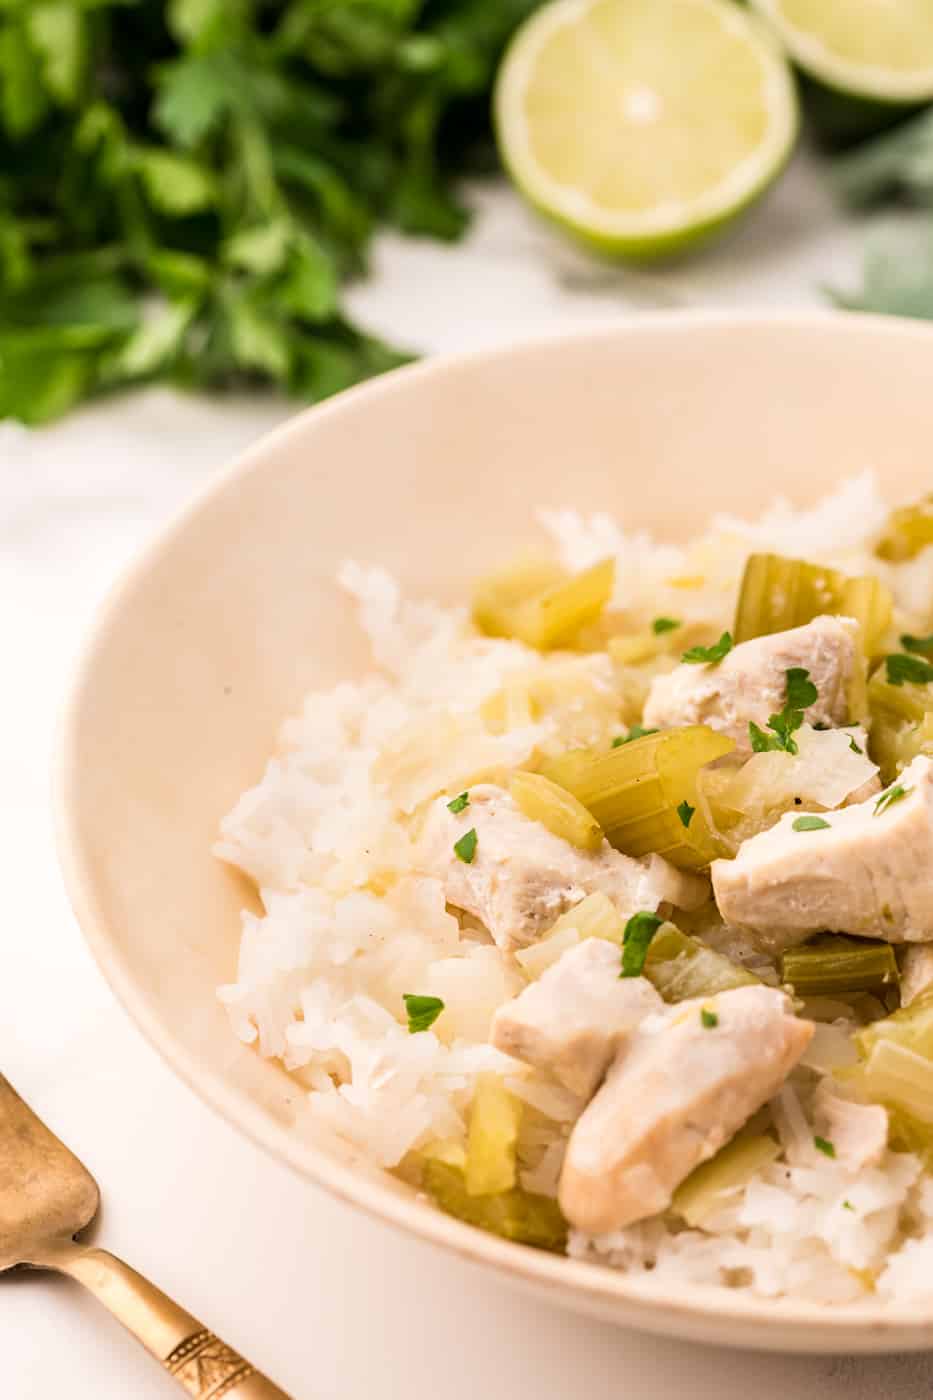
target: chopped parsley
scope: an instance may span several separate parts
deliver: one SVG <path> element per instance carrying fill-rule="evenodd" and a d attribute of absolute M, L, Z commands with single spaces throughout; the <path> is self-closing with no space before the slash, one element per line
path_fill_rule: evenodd
<path fill-rule="evenodd" d="M 813 831 L 824 829 L 830 829 L 830 824 L 821 817 L 812 815 L 802 815 L 794 820 L 792 824 L 792 829 L 797 832 Z"/>
<path fill-rule="evenodd" d="M 808 670 L 800 667 L 793 667 L 786 670 L 785 708 L 789 708 L 803 710 L 815 703 L 818 697 L 818 690 L 810 679 L 810 674 Z"/>
<path fill-rule="evenodd" d="M 905 788 L 900 784 L 896 784 L 881 794 L 875 804 L 873 815 L 878 816 L 892 805 L 908 796 L 913 789 L 909 787 Z"/>
<path fill-rule="evenodd" d="M 850 736 L 849 747 L 855 753 L 859 755 L 863 755 L 864 751 L 858 744 L 853 736 Z"/>
<path fill-rule="evenodd" d="M 719 1019 L 717 1014 L 702 1007 L 700 1014 L 701 1024 L 706 1029 L 712 1029 L 717 1027 L 719 1023 Z"/>
<path fill-rule="evenodd" d="M 842 1205 L 843 1209 L 850 1211 L 854 1211 L 854 1207 L 850 1201 L 847 1199 L 842 1201 Z"/>
<path fill-rule="evenodd" d="M 661 635 L 677 629 L 682 625 L 679 620 L 661 616 L 654 619 L 652 623 L 652 629 L 655 635 Z"/>
<path fill-rule="evenodd" d="M 458 859 L 467 864 L 472 864 L 478 841 L 476 828 L 472 828 L 455 842 L 453 848 Z"/>
<path fill-rule="evenodd" d="M 731 634 L 726 630 L 717 642 L 709 647 L 695 646 L 682 653 L 682 661 L 686 663 L 697 664 L 705 663 L 714 664 L 720 663 L 732 649 L 734 644 Z"/>
<path fill-rule="evenodd" d="M 813 1140 L 815 1148 L 829 1158 L 836 1158 L 836 1149 L 832 1142 L 817 1135 Z"/>
<path fill-rule="evenodd" d="M 685 798 L 677 807 L 677 813 L 684 828 L 689 828 L 691 821 L 696 809 L 688 803 Z"/>
<path fill-rule="evenodd" d="M 629 730 L 626 736 L 616 736 L 612 742 L 612 747 L 616 748 L 635 740 L 660 731 L 656 728 L 646 728 L 635 723 Z"/>
<path fill-rule="evenodd" d="M 445 1003 L 438 997 L 409 994 L 404 994 L 403 999 L 407 1015 L 409 1033 L 413 1034 L 428 1030 L 434 1023 L 445 1008 Z"/>
<path fill-rule="evenodd" d="M 641 976 L 651 941 L 664 920 L 649 912 L 640 912 L 633 915 L 626 924 L 623 938 L 621 978 Z"/>
<path fill-rule="evenodd" d="M 465 791 L 446 804 L 449 811 L 455 815 L 461 813 L 469 804 L 469 792 Z"/>
<path fill-rule="evenodd" d="M 798 667 L 785 670 L 785 705 L 781 711 L 769 717 L 768 728 L 773 732 L 769 735 L 754 722 L 749 722 L 749 736 L 753 752 L 784 751 L 794 755 L 798 754 L 798 746 L 792 735 L 803 725 L 804 711 L 818 699 L 818 690 L 810 679 L 808 670 Z"/>
<path fill-rule="evenodd" d="M 895 686 L 900 686 L 907 682 L 914 684 L 926 684 L 933 681 L 933 666 L 917 657 L 903 654 L 896 654 L 887 656 L 885 663 L 888 682 Z"/>
<path fill-rule="evenodd" d="M 926 637 L 916 637 L 909 634 L 905 634 L 900 637 L 901 645 L 906 652 L 916 653 L 933 658 L 933 634 Z"/>

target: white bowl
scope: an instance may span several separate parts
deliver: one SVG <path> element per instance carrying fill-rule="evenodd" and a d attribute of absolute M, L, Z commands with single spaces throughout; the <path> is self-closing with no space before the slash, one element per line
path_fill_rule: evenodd
<path fill-rule="evenodd" d="M 758 317 L 674 315 L 643 316 L 612 329 L 408 367 L 297 416 L 220 475 L 154 543 L 108 601 L 82 659 L 63 724 L 55 778 L 62 865 L 83 930 L 115 991 L 158 1050 L 208 1103 L 295 1170 L 384 1220 L 496 1270 L 555 1303 L 646 1330 L 731 1345 L 793 1350 L 868 1352 L 933 1346 L 933 1290 L 926 1305 L 831 1307 L 667 1284 L 662 1295 L 646 1281 L 507 1243 L 444 1216 L 334 1138 L 306 1141 L 289 1130 L 298 1089 L 282 1070 L 235 1041 L 213 991 L 234 974 L 240 910 L 252 892 L 209 853 L 221 816 L 262 771 L 279 726 L 309 688 L 329 685 L 367 665 L 350 606 L 334 587 L 335 567 L 348 554 L 389 567 L 412 594 L 461 598 L 472 575 L 508 553 L 529 531 L 535 505 L 616 511 L 625 523 L 683 539 L 717 509 L 752 515 L 779 492 L 803 504 L 865 467 L 876 468 L 893 500 L 930 489 L 926 455 L 933 437 L 933 330 L 920 324 L 840 315 Z"/>

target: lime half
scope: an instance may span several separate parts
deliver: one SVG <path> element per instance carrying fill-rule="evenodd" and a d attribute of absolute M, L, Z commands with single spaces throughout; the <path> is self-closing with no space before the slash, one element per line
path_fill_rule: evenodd
<path fill-rule="evenodd" d="M 771 22 L 793 60 L 807 74 L 839 92 L 887 103 L 915 103 L 933 99 L 933 0 L 751 0 L 757 10 Z"/>
<path fill-rule="evenodd" d="M 649 258 L 682 250 L 728 222 L 774 181 L 792 148 L 797 129 L 797 102 L 790 70 L 769 29 L 730 0 L 557 0 L 534 14 L 516 33 L 502 63 L 495 94 L 496 129 L 502 158 L 517 186 L 536 207 L 588 242 L 622 257 Z"/>

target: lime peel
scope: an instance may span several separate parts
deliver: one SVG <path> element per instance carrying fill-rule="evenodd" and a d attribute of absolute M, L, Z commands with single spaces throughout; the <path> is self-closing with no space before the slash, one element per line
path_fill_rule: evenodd
<path fill-rule="evenodd" d="M 612 254 L 648 258 L 681 250 L 730 221 L 774 181 L 792 150 L 798 127 L 797 97 L 789 68 L 767 26 L 729 0 L 555 0 L 528 19 L 514 37 L 501 67 L 495 95 L 496 128 L 503 161 L 520 190 L 537 208 L 581 238 Z M 689 149 L 706 117 L 718 118 L 732 147 L 743 133 L 735 112 L 735 84 L 723 85 L 719 68 L 708 60 L 721 43 L 724 61 L 741 66 L 741 77 L 753 92 L 749 117 L 762 128 L 730 167 L 714 171 L 709 184 L 682 197 L 670 188 L 681 171 L 695 185 L 698 171 L 711 163 Z M 625 145 L 639 156 L 640 174 L 663 171 L 638 208 L 639 191 L 626 188 Z M 713 74 L 707 92 L 679 79 L 689 71 L 697 30 L 706 45 L 705 57 Z M 595 170 L 597 180 L 604 175 L 622 195 L 618 203 L 594 199 L 584 167 L 594 154 L 612 151 Z M 639 26 L 639 44 L 625 48 L 611 28 L 622 23 Z M 552 163 L 565 166 L 562 178 L 542 162 L 541 152 L 550 139 Z M 579 152 L 579 178 L 566 178 L 568 150 L 573 161 Z M 677 52 L 677 19 L 687 26 L 680 56 Z M 638 72 L 646 52 L 654 71 Z M 568 119 L 575 124 L 568 149 Z M 568 54 L 562 78 L 562 47 Z M 681 166 L 666 158 L 673 151 Z"/>

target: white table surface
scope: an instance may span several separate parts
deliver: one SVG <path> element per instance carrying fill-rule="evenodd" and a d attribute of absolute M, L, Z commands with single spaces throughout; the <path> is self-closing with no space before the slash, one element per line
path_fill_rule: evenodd
<path fill-rule="evenodd" d="M 105 1198 L 98 1238 L 157 1281 L 301 1400 L 476 1400 L 606 1400 L 719 1399 L 739 1387 L 762 1400 L 919 1400 L 931 1393 L 933 1358 L 781 1358 L 705 1349 L 619 1331 L 530 1303 L 485 1274 L 363 1218 L 292 1176 L 213 1116 L 163 1065 L 117 1005 L 86 950 L 60 885 L 46 800 L 51 737 L 69 668 L 95 607 L 120 567 L 207 476 L 291 409 L 283 403 L 186 399 L 156 389 L 82 413 L 38 434 L 0 424 L 0 719 L 0 867 L 3 871 L 0 1066 L 98 1176 Z M 818 284 L 852 277 L 867 229 L 839 220 L 812 165 L 802 158 L 775 193 L 728 242 L 676 271 L 635 275 L 587 262 L 533 222 L 506 191 L 478 195 L 480 217 L 468 243 L 454 248 L 387 237 L 379 243 L 373 279 L 353 290 L 354 311 L 380 331 L 428 351 L 469 348 L 597 322 L 650 305 L 796 306 L 819 303 Z M 0 1279 L 0 1396 L 5 1400 L 169 1400 L 175 1387 L 99 1308 L 69 1283 L 38 1275 Z"/>

